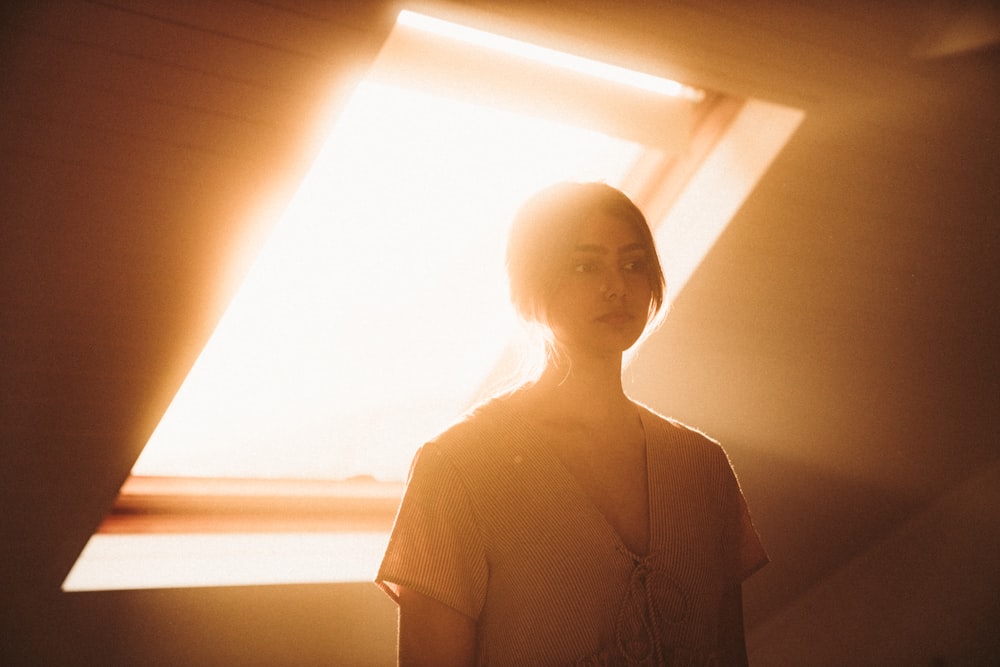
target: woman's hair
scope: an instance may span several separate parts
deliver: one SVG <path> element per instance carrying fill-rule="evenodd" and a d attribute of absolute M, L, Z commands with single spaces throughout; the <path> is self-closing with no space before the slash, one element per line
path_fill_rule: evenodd
<path fill-rule="evenodd" d="M 644 214 L 626 195 L 614 187 L 598 182 L 564 182 L 547 187 L 529 198 L 516 213 L 509 235 L 506 258 L 512 304 L 523 320 L 547 327 L 546 316 L 547 305 L 558 285 L 561 270 L 570 257 L 581 226 L 595 215 L 608 215 L 628 223 L 639 237 L 648 254 L 647 268 L 651 297 L 647 321 L 653 320 L 664 304 L 665 280 L 658 258 L 652 234 Z"/>
<path fill-rule="evenodd" d="M 570 259 L 582 226 L 595 215 L 606 214 L 625 221 L 635 230 L 647 252 L 647 272 L 651 293 L 645 336 L 652 332 L 663 314 L 665 280 L 650 229 L 643 213 L 623 192 L 603 183 L 564 182 L 547 187 L 529 198 L 516 213 L 509 233 L 506 257 L 511 301 L 518 314 L 527 326 L 521 329 L 508 352 L 511 373 L 490 381 L 483 389 L 481 400 L 514 391 L 523 385 L 537 381 L 548 363 L 554 359 L 572 364 L 555 338 L 547 321 L 547 307 L 562 277 L 562 270 Z"/>

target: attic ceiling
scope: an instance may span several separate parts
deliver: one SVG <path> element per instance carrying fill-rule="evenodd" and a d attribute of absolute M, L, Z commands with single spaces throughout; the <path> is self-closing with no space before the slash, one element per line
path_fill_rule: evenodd
<path fill-rule="evenodd" d="M 990 3 L 738 2 L 595 2 L 471 3 L 506 21 L 621 64 L 688 83 L 803 108 L 806 120 L 689 284 L 637 367 L 631 384 L 637 396 L 723 440 L 733 459 L 773 561 L 748 587 L 748 626 L 761 624 L 927 506 L 996 461 L 1000 403 L 1000 256 L 996 218 L 1000 203 L 997 19 Z M 10 651 L 36 651 L 73 614 L 58 585 L 113 500 L 122 481 L 210 332 L 239 277 L 221 273 L 234 252 L 250 257 L 317 147 L 317 133 L 386 37 L 398 6 L 391 3 L 227 0 L 204 2 L 51 0 L 5 4 L 0 31 L 0 216 L 0 419 L 3 541 L 0 550 L 5 630 Z"/>

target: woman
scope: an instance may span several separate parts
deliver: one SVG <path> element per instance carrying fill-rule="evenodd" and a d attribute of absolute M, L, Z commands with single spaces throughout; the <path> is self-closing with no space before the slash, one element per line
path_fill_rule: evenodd
<path fill-rule="evenodd" d="M 621 384 L 622 353 L 635 344 L 663 305 L 664 279 L 644 215 L 622 192 L 601 183 L 563 183 L 531 197 L 517 215 L 510 234 L 507 255 L 512 301 L 522 318 L 541 327 L 546 336 L 546 364 L 537 379 L 508 394 L 488 400 L 417 453 L 377 581 L 399 604 L 399 664 L 404 665 L 659 665 L 746 664 L 740 582 L 768 561 L 750 521 L 737 481 L 721 446 L 696 431 L 657 415 L 628 398 Z"/>

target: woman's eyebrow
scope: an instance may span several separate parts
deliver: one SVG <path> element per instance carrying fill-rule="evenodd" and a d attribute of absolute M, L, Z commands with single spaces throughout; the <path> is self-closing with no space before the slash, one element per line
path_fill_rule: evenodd
<path fill-rule="evenodd" d="M 573 251 L 578 252 L 602 254 L 607 254 L 611 251 L 605 246 L 596 244 L 579 244 L 574 247 Z M 618 247 L 618 253 L 625 253 L 639 251 L 646 252 L 646 247 L 640 243 L 631 243 Z"/>

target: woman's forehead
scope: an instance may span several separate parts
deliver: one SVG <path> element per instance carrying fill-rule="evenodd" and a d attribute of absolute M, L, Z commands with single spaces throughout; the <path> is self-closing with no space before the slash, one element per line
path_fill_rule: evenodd
<path fill-rule="evenodd" d="M 584 220 L 578 228 L 574 244 L 574 250 L 593 252 L 623 252 L 647 249 L 642 236 L 629 221 L 620 216 L 604 213 L 597 213 Z"/>

